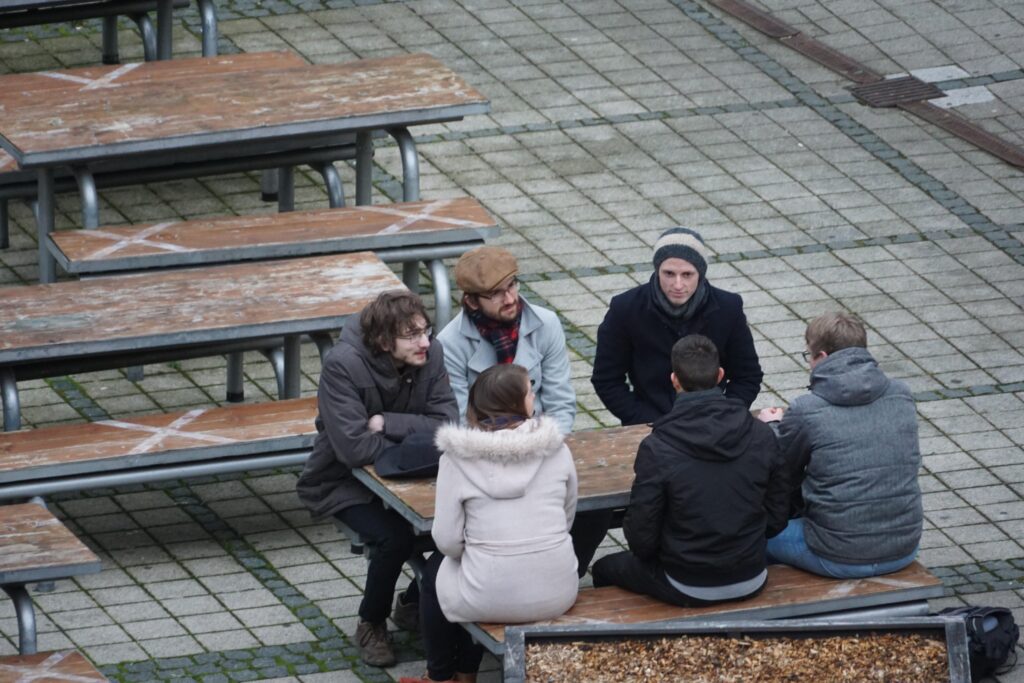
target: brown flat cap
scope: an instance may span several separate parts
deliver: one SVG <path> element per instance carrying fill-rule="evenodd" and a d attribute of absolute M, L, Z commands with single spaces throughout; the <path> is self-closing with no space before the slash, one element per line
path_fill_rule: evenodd
<path fill-rule="evenodd" d="M 508 277 L 519 273 L 516 256 L 504 248 L 489 246 L 482 246 L 464 253 L 456 263 L 454 271 L 457 286 L 466 294 L 478 294 L 491 292 Z"/>

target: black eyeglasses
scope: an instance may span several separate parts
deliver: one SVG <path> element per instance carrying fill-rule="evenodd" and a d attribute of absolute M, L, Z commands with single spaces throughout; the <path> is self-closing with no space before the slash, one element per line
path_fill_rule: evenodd
<path fill-rule="evenodd" d="M 809 362 L 810 360 L 813 356 L 810 351 L 805 350 L 800 352 L 803 359 L 805 362 Z"/>
<path fill-rule="evenodd" d="M 510 283 L 505 287 L 496 289 L 486 294 L 477 294 L 478 297 L 489 301 L 497 299 L 504 299 L 509 293 L 516 294 L 518 291 L 520 283 L 517 277 L 513 277 Z"/>

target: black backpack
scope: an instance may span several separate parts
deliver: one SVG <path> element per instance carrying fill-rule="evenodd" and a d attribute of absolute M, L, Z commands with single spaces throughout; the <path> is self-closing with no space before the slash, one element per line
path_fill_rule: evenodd
<path fill-rule="evenodd" d="M 1016 662 L 1015 646 L 1019 637 L 1019 629 L 1010 610 L 1000 607 L 969 606 L 965 607 L 943 609 L 937 614 L 951 616 L 959 616 L 964 620 L 968 639 L 968 647 L 972 682 L 976 683 L 984 677 L 1007 672 L 1015 666 Z M 1005 664 L 1013 653 L 1013 662 Z"/>

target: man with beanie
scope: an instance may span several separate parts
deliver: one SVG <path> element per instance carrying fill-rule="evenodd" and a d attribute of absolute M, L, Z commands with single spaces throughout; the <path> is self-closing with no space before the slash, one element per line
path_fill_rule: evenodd
<path fill-rule="evenodd" d="M 496 364 L 514 363 L 527 369 L 535 396 L 535 410 L 555 419 L 562 434 L 571 433 L 576 411 L 575 392 L 570 381 L 571 376 L 564 332 L 556 314 L 548 309 L 531 304 L 519 294 L 517 258 L 505 248 L 483 246 L 464 253 L 455 266 L 456 286 L 462 290 L 462 309 L 437 336 L 444 348 L 445 362 L 460 412 L 464 421 L 469 389 L 481 372 Z M 611 521 L 611 511 L 577 513 L 571 532 L 578 560 L 580 577 L 584 574 Z"/>
<path fill-rule="evenodd" d="M 665 231 L 655 243 L 653 259 L 654 271 L 649 282 L 614 297 L 597 333 L 597 345 L 591 382 L 604 405 L 625 425 L 651 423 L 670 412 L 676 395 L 670 380 L 671 369 L 670 352 L 676 340 L 691 334 L 701 334 L 711 339 L 717 348 L 724 376 L 719 385 L 727 397 L 738 399 L 749 407 L 759 392 L 763 376 L 740 296 L 714 287 L 706 279 L 708 250 L 698 232 L 678 226 Z"/>

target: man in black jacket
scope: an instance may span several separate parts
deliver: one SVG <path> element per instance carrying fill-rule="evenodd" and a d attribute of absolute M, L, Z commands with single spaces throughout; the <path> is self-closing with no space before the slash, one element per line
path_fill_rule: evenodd
<path fill-rule="evenodd" d="M 689 606 L 749 598 L 762 589 L 767 576 L 765 551 L 767 538 L 776 535 L 786 526 L 790 491 L 786 472 L 772 429 L 752 416 L 743 402 L 726 396 L 719 387 L 723 373 L 713 341 L 701 335 L 690 335 L 673 345 L 671 382 L 678 394 L 670 413 L 654 423 L 652 432 L 640 445 L 634 467 L 635 477 L 623 528 L 630 550 L 604 557 L 591 568 L 595 586 L 616 585 L 675 605 Z"/>
<path fill-rule="evenodd" d="M 597 334 L 597 345 L 591 382 L 604 405 L 625 425 L 651 423 L 669 412 L 673 405 L 675 393 L 669 379 L 671 371 L 670 352 L 674 343 L 686 335 L 701 334 L 710 338 L 717 348 L 724 375 L 720 383 L 727 396 L 739 399 L 749 408 L 759 393 L 763 375 L 739 295 L 713 287 L 706 281 L 707 250 L 700 235 L 693 230 L 677 227 L 664 232 L 654 246 L 653 266 L 655 270 L 649 282 L 615 296 Z"/>
<path fill-rule="evenodd" d="M 355 638 L 364 662 L 377 666 L 390 666 L 396 661 L 385 621 L 391 612 L 391 601 L 402 567 L 413 551 L 415 537 L 407 521 L 390 509 L 352 476 L 351 469 L 374 463 L 383 452 L 403 442 L 425 438 L 428 448 L 434 431 L 446 421 L 458 421 L 458 406 L 451 388 L 440 343 L 433 339 L 429 320 L 420 298 L 406 289 L 383 293 L 363 310 L 358 320 L 346 322 L 338 342 L 326 356 L 319 380 L 317 430 L 313 448 L 297 484 L 297 495 L 317 519 L 334 515 L 373 546 Z M 418 618 L 418 592 L 414 581 L 403 595 L 398 595 L 392 619 L 403 629 L 416 629 Z"/>

